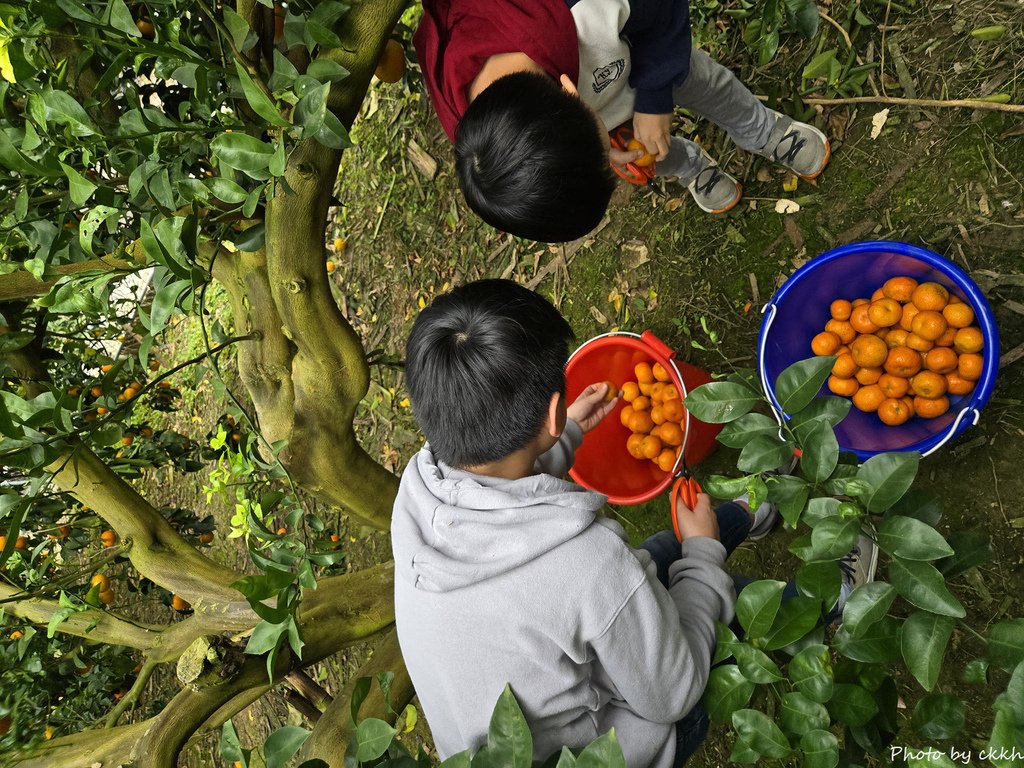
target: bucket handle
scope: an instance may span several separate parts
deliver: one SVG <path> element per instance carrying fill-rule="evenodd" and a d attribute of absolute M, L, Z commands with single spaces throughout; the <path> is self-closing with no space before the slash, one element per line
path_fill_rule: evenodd
<path fill-rule="evenodd" d="M 766 360 L 766 355 L 762 353 L 758 355 L 759 374 L 763 393 L 772 405 L 772 410 L 780 424 L 781 429 L 783 416 L 782 414 L 777 413 L 769 393 L 767 381 L 768 381 L 765 358 Z M 761 340 L 767 338 L 768 332 L 776 317 L 777 313 L 777 308 L 774 302 L 771 302 L 762 309 L 762 313 L 767 315 L 760 336 Z"/>
<path fill-rule="evenodd" d="M 973 417 L 970 426 L 977 425 L 980 419 L 980 413 L 978 409 L 973 407 L 968 407 L 961 410 L 941 440 L 926 452 L 922 454 L 922 457 L 927 456 L 937 451 L 950 440 L 957 432 L 960 424 L 969 412 L 973 412 Z"/>

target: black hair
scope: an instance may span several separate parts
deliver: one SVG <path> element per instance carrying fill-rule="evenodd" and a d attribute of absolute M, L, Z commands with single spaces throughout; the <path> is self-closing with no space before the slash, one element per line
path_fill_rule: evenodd
<path fill-rule="evenodd" d="M 563 242 L 581 237 L 596 227 L 606 210 L 616 183 L 596 116 L 583 102 L 547 75 L 531 72 L 518 72 L 497 79 L 472 101 L 457 126 L 455 140 L 456 165 L 461 189 L 469 206 L 488 224 L 514 235 L 543 242 Z"/>
<path fill-rule="evenodd" d="M 416 319 L 407 343 L 405 372 L 407 386 L 416 418 L 436 457 L 454 467 L 470 467 L 498 461 L 525 447 L 538 435 L 548 411 L 551 395 L 565 390 L 565 366 L 573 331 L 555 307 L 542 296 L 510 280 L 488 279 L 469 283 L 436 298 Z"/>

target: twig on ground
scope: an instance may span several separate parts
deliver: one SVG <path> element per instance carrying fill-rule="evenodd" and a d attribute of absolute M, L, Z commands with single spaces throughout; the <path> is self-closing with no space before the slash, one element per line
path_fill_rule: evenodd
<path fill-rule="evenodd" d="M 914 107 L 959 108 L 968 108 L 999 111 L 1024 114 L 1024 104 L 1011 104 L 971 99 L 955 99 L 949 100 L 893 97 L 879 96 L 861 96 L 842 98 L 803 98 L 803 104 L 827 106 L 870 103 L 887 104 Z M 762 101 L 768 101 L 770 97 L 758 94 L 757 98 Z"/>

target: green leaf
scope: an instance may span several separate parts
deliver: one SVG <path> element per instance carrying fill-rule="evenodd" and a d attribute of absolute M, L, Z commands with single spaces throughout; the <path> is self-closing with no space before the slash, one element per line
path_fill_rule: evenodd
<path fill-rule="evenodd" d="M 815 702 L 799 691 L 790 691 L 782 695 L 780 719 L 783 730 L 791 736 L 800 737 L 813 730 L 829 728 L 830 720 L 827 710 L 821 703 Z"/>
<path fill-rule="evenodd" d="M 857 472 L 857 478 L 870 486 L 871 491 L 858 495 L 870 512 L 881 512 L 895 504 L 907 491 L 916 476 L 921 454 L 909 452 L 881 453 L 868 459 Z"/>
<path fill-rule="evenodd" d="M 899 622 L 891 616 L 887 616 L 874 623 L 854 637 L 842 626 L 836 633 L 833 640 L 833 647 L 841 654 L 851 660 L 869 663 L 890 663 L 899 658 L 898 634 Z"/>
<path fill-rule="evenodd" d="M 796 526 L 806 505 L 810 489 L 806 482 L 799 478 L 788 475 L 769 476 L 766 481 L 768 492 L 768 499 L 777 505 L 779 513 L 787 524 L 792 527 Z"/>
<path fill-rule="evenodd" d="M 774 470 L 789 463 L 793 455 L 793 444 L 773 436 L 761 435 L 754 438 L 744 446 L 737 461 L 737 468 L 748 473 L 756 473 Z"/>
<path fill-rule="evenodd" d="M 715 622 L 716 637 L 715 652 L 711 663 L 713 667 L 719 664 L 732 656 L 731 645 L 737 641 L 737 637 L 729 626 L 719 621 Z"/>
<path fill-rule="evenodd" d="M 776 420 L 763 414 L 749 413 L 727 424 L 717 436 L 717 440 L 724 445 L 738 449 L 743 447 L 754 437 L 761 435 L 778 436 L 780 428 Z"/>
<path fill-rule="evenodd" d="M 359 762 L 363 763 L 374 760 L 382 755 L 392 743 L 396 730 L 385 721 L 373 718 L 369 718 L 359 723 L 356 728 L 354 735 L 357 744 L 356 757 Z"/>
<path fill-rule="evenodd" d="M 707 423 L 725 423 L 735 420 L 749 412 L 763 398 L 748 386 L 726 381 L 720 381 L 701 385 L 687 395 L 683 404 L 692 416 Z"/>
<path fill-rule="evenodd" d="M 771 629 L 765 636 L 764 650 L 776 650 L 794 643 L 802 638 L 817 625 L 821 617 L 821 610 L 820 603 L 812 598 L 797 596 L 788 599 L 782 603 Z"/>
<path fill-rule="evenodd" d="M 84 252 L 90 256 L 95 256 L 92 245 L 93 237 L 103 223 L 116 214 L 120 214 L 120 209 L 111 206 L 97 205 L 89 210 L 82 219 L 79 228 L 79 242 Z"/>
<path fill-rule="evenodd" d="M 1021 761 L 1018 756 L 1024 743 L 1024 724 L 1020 714 L 1024 709 L 1024 662 L 1014 669 L 1006 692 L 997 697 L 995 704 L 995 719 L 988 746 L 991 753 L 990 762 L 998 768 L 1020 768 Z"/>
<path fill-rule="evenodd" d="M 870 626 L 885 617 L 896 596 L 896 590 L 892 585 L 884 582 L 869 582 L 858 587 L 851 593 L 843 609 L 843 629 L 853 637 L 860 635 Z"/>
<path fill-rule="evenodd" d="M 330 90 L 330 83 L 324 83 L 323 85 L 308 89 L 300 99 L 295 109 L 294 120 L 296 125 L 303 126 L 303 137 L 315 137 L 323 126 L 327 111 L 327 100 Z"/>
<path fill-rule="evenodd" d="M 953 620 L 947 616 L 941 616 L 925 611 L 919 611 L 914 613 L 905 620 L 900 632 L 900 642 L 901 652 L 907 668 L 927 691 L 931 691 L 937 681 L 946 647 L 953 631 Z"/>
<path fill-rule="evenodd" d="M 505 768 L 532 768 L 532 736 L 523 714 L 509 686 L 507 684 L 498 699 L 490 721 L 486 750 L 490 753 L 491 761 L 483 760 L 480 764 L 483 768 L 503 766 Z M 475 766 L 481 756 L 479 753 L 473 762 Z"/>
<path fill-rule="evenodd" d="M 613 728 L 589 744 L 577 758 L 575 764 L 577 768 L 626 768 L 626 762 L 621 748 L 614 734 Z"/>
<path fill-rule="evenodd" d="M 791 748 L 787 739 L 779 727 L 763 713 L 752 709 L 742 709 L 732 714 L 731 722 L 739 737 L 742 741 L 765 756 L 776 758 L 782 758 L 790 754 Z"/>
<path fill-rule="evenodd" d="M 327 83 L 339 82 L 349 76 L 349 71 L 339 64 L 329 59 L 316 59 L 310 63 L 306 70 L 306 74 L 313 77 L 322 82 Z"/>
<path fill-rule="evenodd" d="M 994 41 L 999 39 L 1005 34 L 1006 30 L 1005 26 L 999 25 L 995 25 L 972 29 L 971 36 L 978 40 L 989 41 Z"/>
<path fill-rule="evenodd" d="M 728 722 L 734 712 L 744 707 L 749 701 L 754 689 L 754 683 L 746 679 L 736 665 L 725 664 L 711 670 L 703 698 L 703 702 L 711 720 L 718 722 Z"/>
<path fill-rule="evenodd" d="M 987 684 L 988 680 L 987 672 L 989 664 L 988 660 L 984 659 L 973 659 L 965 665 L 962 675 L 964 682 L 982 685 Z"/>
<path fill-rule="evenodd" d="M 736 615 L 748 638 L 761 638 L 770 630 L 781 605 L 783 591 L 786 585 L 782 581 L 761 580 L 749 584 L 739 592 L 736 603 Z"/>
<path fill-rule="evenodd" d="M 260 180 L 269 178 L 268 166 L 274 151 L 273 146 L 247 134 L 231 132 L 218 135 L 211 143 L 211 148 L 215 157 L 223 164 L 246 173 L 253 178 Z"/>
<path fill-rule="evenodd" d="M 310 731 L 296 726 L 285 726 L 273 732 L 267 739 L 264 746 L 264 754 L 267 768 L 284 768 L 305 742 L 310 735 Z"/>
<path fill-rule="evenodd" d="M 472 753 L 469 749 L 451 756 L 446 759 L 440 764 L 440 768 L 470 768 Z"/>
<path fill-rule="evenodd" d="M 808 40 L 812 39 L 817 32 L 819 16 L 815 0 L 785 0 L 787 24 Z"/>
<path fill-rule="evenodd" d="M 931 693 L 921 699 L 914 708 L 912 726 L 919 735 L 927 739 L 947 739 L 952 738 L 961 732 L 965 723 L 965 706 L 961 700 L 949 694 Z"/>
<path fill-rule="evenodd" d="M 574 768 L 576 764 L 576 757 L 568 747 L 563 746 L 556 762 L 554 768 Z"/>
<path fill-rule="evenodd" d="M 232 722 L 229 718 L 223 725 L 221 730 L 220 745 L 221 756 L 226 761 L 233 764 L 235 761 L 244 762 L 247 756 L 243 753 L 237 733 Z"/>
<path fill-rule="evenodd" d="M 836 60 L 838 49 L 831 49 L 815 56 L 805 67 L 801 75 L 803 79 L 814 79 L 828 75 L 831 69 L 832 62 Z"/>
<path fill-rule="evenodd" d="M 847 683 L 840 683 L 835 685 L 833 696 L 827 706 L 834 719 L 838 720 L 849 726 L 862 726 L 868 723 L 878 711 L 877 704 L 869 691 L 859 685 Z"/>
<path fill-rule="evenodd" d="M 857 518 L 844 518 L 833 517 L 821 521 L 811 531 L 812 557 L 816 560 L 837 560 L 845 556 L 856 544 L 861 532 L 861 521 Z"/>
<path fill-rule="evenodd" d="M 278 646 L 285 634 L 287 627 L 286 623 L 272 624 L 264 621 L 256 625 L 246 645 L 245 653 L 253 655 L 261 655 L 274 649 Z"/>
<path fill-rule="evenodd" d="M 826 611 L 830 611 L 837 603 L 841 592 L 842 579 L 840 570 L 836 562 L 813 562 L 803 564 L 798 567 L 796 577 L 796 586 L 801 594 L 817 599 Z"/>
<path fill-rule="evenodd" d="M 351 723 L 354 724 L 358 721 L 358 712 L 369 693 L 372 685 L 372 678 L 364 676 L 357 679 L 353 687 L 352 693 L 350 697 L 350 709 Z"/>
<path fill-rule="evenodd" d="M 104 18 L 104 23 L 109 23 L 112 27 L 125 34 L 132 37 L 140 37 L 141 33 L 137 26 L 127 5 L 121 0 L 110 0 Z"/>
<path fill-rule="evenodd" d="M 839 749 L 837 737 L 829 731 L 822 729 L 808 732 L 801 737 L 800 748 L 804 755 L 803 768 L 835 768 L 839 762 Z"/>
<path fill-rule="evenodd" d="M 314 138 L 320 143 L 328 148 L 340 150 L 350 147 L 352 144 L 347 131 L 344 126 L 332 111 L 328 110 L 324 116 L 324 122 Z"/>
<path fill-rule="evenodd" d="M 906 517 L 911 517 L 934 527 L 938 525 L 942 515 L 941 507 L 935 497 L 927 491 L 913 488 L 906 493 L 886 512 L 886 516 L 900 515 Z"/>
<path fill-rule="evenodd" d="M 792 658 L 788 666 L 787 673 L 795 688 L 813 702 L 823 704 L 831 699 L 834 686 L 832 668 L 830 662 L 828 649 L 823 644 L 815 644 L 802 649 Z"/>
<path fill-rule="evenodd" d="M 219 176 L 215 176 L 200 182 L 217 198 L 227 203 L 236 204 L 243 202 L 247 196 L 247 191 L 235 182 L 225 177 Z"/>
<path fill-rule="evenodd" d="M 716 498 L 731 500 L 738 497 L 747 491 L 750 477 L 729 478 L 718 475 L 710 475 L 704 482 L 703 487 L 706 493 Z"/>
<path fill-rule="evenodd" d="M 783 412 L 789 414 L 797 413 L 811 403 L 829 376 L 836 360 L 835 356 L 816 356 L 792 364 L 782 371 L 776 380 L 775 395 Z"/>
<path fill-rule="evenodd" d="M 1007 671 L 1014 669 L 1024 660 L 1024 619 L 1018 618 L 999 622 L 992 627 L 988 637 L 986 654 L 991 663 Z"/>
<path fill-rule="evenodd" d="M 224 24 L 228 31 L 231 37 L 232 44 L 241 51 L 246 50 L 246 40 L 251 30 L 247 21 L 230 7 L 225 6 L 222 10 Z"/>
<path fill-rule="evenodd" d="M 962 604 L 947 590 L 942 574 L 930 564 L 893 557 L 889 564 L 889 580 L 903 598 L 915 606 L 927 611 L 957 618 L 963 618 L 966 614 Z"/>
<path fill-rule="evenodd" d="M 781 681 L 783 678 L 777 665 L 763 652 L 744 642 L 736 642 L 731 648 L 740 670 L 744 677 L 754 683 L 765 684 Z"/>
<path fill-rule="evenodd" d="M 992 551 L 989 534 L 983 530 L 963 530 L 954 532 L 949 536 L 948 543 L 952 547 L 954 554 L 936 562 L 935 565 L 948 581 L 974 567 L 982 565 L 990 561 L 992 557 Z"/>
<path fill-rule="evenodd" d="M 802 447 L 803 454 L 800 460 L 801 469 L 806 477 L 813 483 L 820 483 L 829 478 L 836 467 L 839 457 L 839 446 L 833 427 L 824 421 L 817 421 L 807 432 Z"/>
<path fill-rule="evenodd" d="M 251 108 L 261 117 L 273 126 L 283 127 L 290 125 L 281 115 L 276 105 L 266 93 L 258 87 L 242 65 L 236 60 L 235 65 L 237 74 L 241 83 L 244 95 Z"/>
<path fill-rule="evenodd" d="M 61 161 L 60 165 L 69 181 L 69 197 L 72 203 L 76 206 L 82 206 L 91 197 L 93 193 L 98 187 L 75 170 Z"/>
<path fill-rule="evenodd" d="M 878 546 L 888 554 L 910 560 L 927 561 L 953 555 L 954 551 L 942 535 L 931 526 L 913 518 L 894 516 L 884 520 L 878 528 L 876 539 Z"/>

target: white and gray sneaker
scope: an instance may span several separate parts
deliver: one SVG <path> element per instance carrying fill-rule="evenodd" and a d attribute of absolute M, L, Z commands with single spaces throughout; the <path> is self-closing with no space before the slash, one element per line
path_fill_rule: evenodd
<path fill-rule="evenodd" d="M 702 149 L 701 154 L 704 161 L 703 168 L 686 186 L 698 206 L 706 212 L 714 214 L 723 213 L 733 208 L 742 197 L 742 187 L 736 179 L 724 171 L 710 155 Z"/>
<path fill-rule="evenodd" d="M 753 521 L 747 539 L 756 541 L 767 537 L 777 522 L 779 516 L 775 505 L 765 500 L 757 509 L 754 513 Z M 733 501 L 749 503 L 749 496 L 744 494 Z"/>
<path fill-rule="evenodd" d="M 758 153 L 789 168 L 802 178 L 808 180 L 814 179 L 823 172 L 830 159 L 830 143 L 825 134 L 812 125 L 795 121 L 791 117 L 775 112 L 776 120 L 765 146 Z"/>
<path fill-rule="evenodd" d="M 850 595 L 857 587 L 874 580 L 878 557 L 878 547 L 871 537 L 862 532 L 857 543 L 849 553 L 838 561 L 842 579 L 840 596 L 834 612 L 836 617 L 833 624 L 841 624 L 843 610 Z"/>

